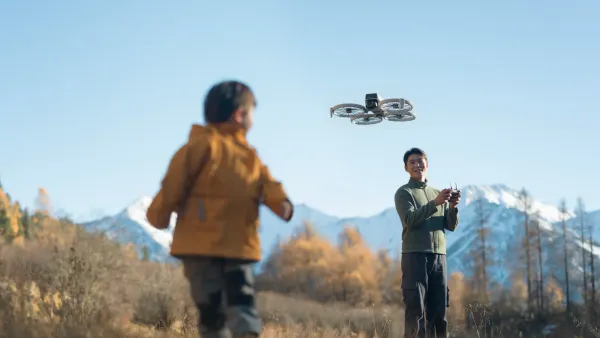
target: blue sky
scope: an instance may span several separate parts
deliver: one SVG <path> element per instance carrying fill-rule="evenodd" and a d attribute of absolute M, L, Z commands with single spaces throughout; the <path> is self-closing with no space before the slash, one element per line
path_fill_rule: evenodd
<path fill-rule="evenodd" d="M 402 165 L 402 152 L 415 145 L 429 152 L 431 182 L 441 187 L 455 180 L 459 185 L 503 183 L 514 188 L 527 187 L 536 198 L 556 204 L 564 196 L 571 207 L 580 195 L 589 209 L 600 209 L 599 138 L 592 135 L 600 125 L 600 43 L 599 3 L 595 1 L 459 1 L 448 2 L 388 1 L 238 1 L 223 3 L 212 1 L 27 1 L 6 0 L 0 1 L 0 180 L 16 200 L 32 206 L 38 187 L 46 187 L 56 207 L 79 219 L 117 212 L 140 195 L 154 195 L 172 153 L 186 140 L 191 122 L 203 122 L 201 107 L 206 90 L 217 81 L 233 78 L 249 83 L 259 99 L 255 126 L 248 136 L 276 177 L 284 182 L 293 199 L 339 216 L 370 215 L 393 205 L 393 193 L 407 178 Z M 413 101 L 418 118 L 410 123 L 383 123 L 373 126 L 353 126 L 349 121 L 329 118 L 329 106 L 344 102 L 363 103 L 365 93 L 376 92 L 385 97 L 403 97 Z"/>

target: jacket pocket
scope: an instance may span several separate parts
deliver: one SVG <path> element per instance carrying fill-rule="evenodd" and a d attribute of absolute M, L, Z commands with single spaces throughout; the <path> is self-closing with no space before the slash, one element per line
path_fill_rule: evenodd
<path fill-rule="evenodd" d="M 424 313 L 424 297 L 421 291 L 417 286 L 412 288 L 408 288 L 402 289 L 402 296 L 404 304 L 405 310 L 408 314 L 413 315 L 418 315 Z"/>
<path fill-rule="evenodd" d="M 219 231 L 222 226 L 222 224 L 227 222 L 227 199 L 222 197 L 201 196 L 197 197 L 192 197 L 186 204 L 180 221 L 196 231 L 202 232 L 207 231 L 212 232 Z"/>

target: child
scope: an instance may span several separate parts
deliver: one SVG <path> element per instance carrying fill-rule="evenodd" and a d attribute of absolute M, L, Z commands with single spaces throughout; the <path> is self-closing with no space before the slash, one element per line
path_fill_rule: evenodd
<path fill-rule="evenodd" d="M 293 207 L 281 183 L 275 180 L 246 139 L 246 133 L 251 128 L 256 101 L 251 89 L 245 84 L 234 81 L 226 81 L 212 86 L 204 101 L 205 126 L 193 125 L 187 142 L 174 154 L 163 180 L 161 187 L 147 211 L 147 219 L 155 228 L 164 229 L 168 227 L 172 211 L 178 215 L 171 248 L 171 255 L 182 260 L 185 275 L 190 284 L 192 297 L 200 312 L 199 330 L 202 338 L 223 337 L 246 338 L 259 337 L 263 327 L 255 305 L 253 265 L 261 259 L 260 243 L 257 230 L 259 223 L 259 203 L 263 204 L 288 223 L 293 215 Z"/>

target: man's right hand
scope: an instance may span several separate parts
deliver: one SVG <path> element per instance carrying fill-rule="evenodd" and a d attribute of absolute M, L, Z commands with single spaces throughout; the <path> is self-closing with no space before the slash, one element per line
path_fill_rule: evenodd
<path fill-rule="evenodd" d="M 443 189 L 438 195 L 435 199 L 435 205 L 438 206 L 443 204 L 449 201 L 451 197 L 451 194 L 452 190 L 450 189 Z"/>

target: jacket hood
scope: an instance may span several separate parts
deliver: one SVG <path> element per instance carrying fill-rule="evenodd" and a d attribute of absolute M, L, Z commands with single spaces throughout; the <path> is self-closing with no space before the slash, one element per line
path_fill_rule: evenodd
<path fill-rule="evenodd" d="M 203 125 L 196 124 L 192 125 L 189 135 L 189 142 L 201 138 L 203 138 L 211 134 L 217 133 L 223 135 L 229 135 L 233 137 L 236 141 L 244 144 L 248 144 L 246 136 L 248 131 L 247 128 L 237 124 L 227 122 L 223 123 L 217 123 L 213 124 Z"/>

